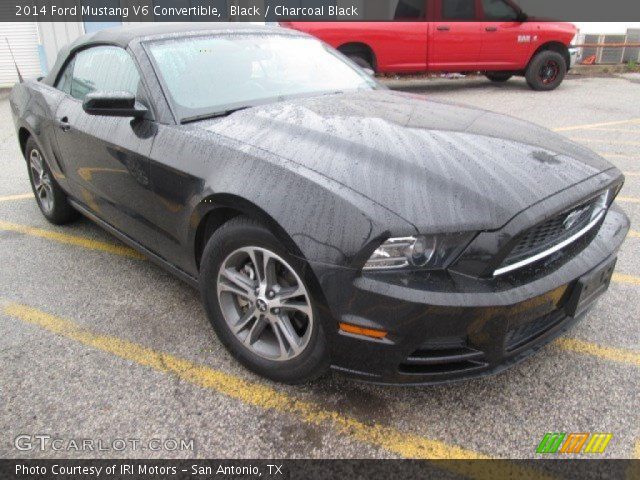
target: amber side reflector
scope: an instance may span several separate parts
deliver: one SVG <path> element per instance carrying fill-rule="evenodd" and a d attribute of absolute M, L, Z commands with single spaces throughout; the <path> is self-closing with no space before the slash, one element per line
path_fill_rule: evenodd
<path fill-rule="evenodd" d="M 380 330 L 366 328 L 346 323 L 339 323 L 340 330 L 348 333 L 365 336 L 378 339 L 386 338 L 388 332 Z"/>

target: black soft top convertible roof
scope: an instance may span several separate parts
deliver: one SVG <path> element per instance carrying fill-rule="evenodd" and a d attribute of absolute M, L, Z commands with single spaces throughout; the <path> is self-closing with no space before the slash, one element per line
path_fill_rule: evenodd
<path fill-rule="evenodd" d="M 153 23 L 111 28 L 88 34 L 82 36 L 69 45 L 63 48 L 59 53 L 54 66 L 42 82 L 53 86 L 60 71 L 70 54 L 78 50 L 93 45 L 113 45 L 125 48 L 134 40 L 148 40 L 159 39 L 174 36 L 183 36 L 196 35 L 211 32 L 215 33 L 226 32 L 235 33 L 239 32 L 254 33 L 285 33 L 303 35 L 298 32 L 275 26 L 265 26 L 236 22 L 214 22 L 210 23 Z"/>

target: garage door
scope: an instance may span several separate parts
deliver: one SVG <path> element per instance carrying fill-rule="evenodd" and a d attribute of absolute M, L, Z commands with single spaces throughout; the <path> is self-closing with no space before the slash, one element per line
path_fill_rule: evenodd
<path fill-rule="evenodd" d="M 24 78 L 36 77 L 41 75 L 41 70 L 38 49 L 39 40 L 38 37 L 37 26 L 35 22 L 0 22 L 0 87 L 10 86 L 18 80 L 12 58 L 7 43 L 7 39 L 10 45 L 17 63 Z"/>

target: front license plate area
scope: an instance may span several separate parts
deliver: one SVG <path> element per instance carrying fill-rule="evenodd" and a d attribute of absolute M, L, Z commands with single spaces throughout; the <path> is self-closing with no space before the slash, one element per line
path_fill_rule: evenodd
<path fill-rule="evenodd" d="M 565 307 L 566 314 L 571 317 L 577 317 L 584 313 L 594 302 L 598 297 L 608 289 L 615 267 L 617 258 L 578 279 L 571 295 Z"/>

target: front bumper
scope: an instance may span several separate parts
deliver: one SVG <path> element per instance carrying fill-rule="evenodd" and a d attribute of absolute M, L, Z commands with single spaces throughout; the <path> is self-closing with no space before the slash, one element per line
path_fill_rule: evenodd
<path fill-rule="evenodd" d="M 569 54 L 570 60 L 569 69 L 573 68 L 576 64 L 578 60 L 579 54 L 579 50 L 581 49 L 574 47 L 569 47 Z"/>
<path fill-rule="evenodd" d="M 555 265 L 538 268 L 537 272 L 518 279 L 482 279 L 442 272 L 429 274 L 424 272 L 363 275 L 355 270 L 319 264 L 312 264 L 327 304 L 323 317 L 330 319 L 326 328 L 333 368 L 353 377 L 370 382 L 386 384 L 435 384 L 496 373 L 527 357 L 575 324 L 583 315 L 572 317 L 565 313 L 579 278 L 613 262 L 629 228 L 629 219 L 613 204 L 597 233 L 583 249 L 569 259 L 557 260 Z M 342 332 L 336 327 L 339 322 L 388 331 L 387 337 L 381 340 Z"/>

